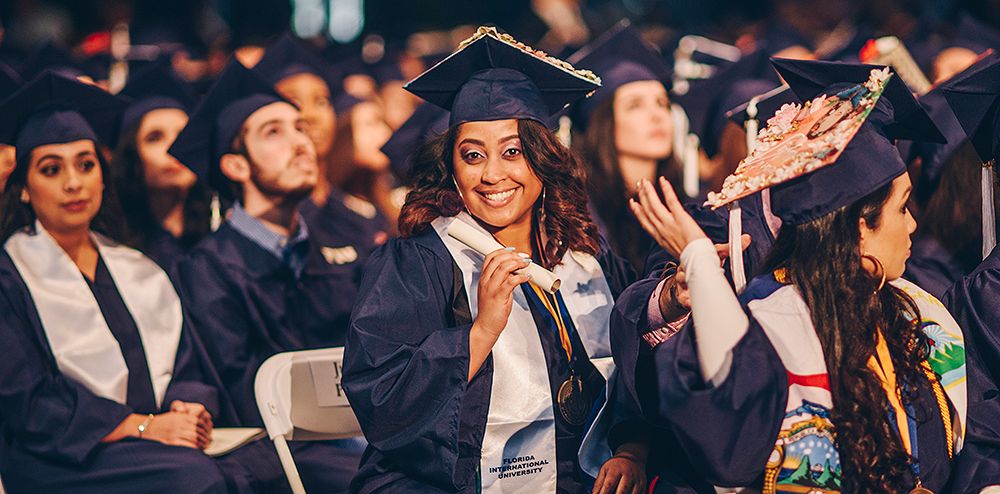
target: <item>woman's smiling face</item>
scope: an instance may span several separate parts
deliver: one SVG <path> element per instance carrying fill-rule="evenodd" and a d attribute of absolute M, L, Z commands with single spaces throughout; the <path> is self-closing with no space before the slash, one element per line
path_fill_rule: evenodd
<path fill-rule="evenodd" d="M 458 128 L 452 157 L 456 184 L 470 213 L 483 223 L 498 230 L 513 225 L 531 221 L 533 207 L 542 192 L 542 183 L 525 156 L 518 130 L 518 121 L 513 119 L 495 121 L 462 123 Z"/>

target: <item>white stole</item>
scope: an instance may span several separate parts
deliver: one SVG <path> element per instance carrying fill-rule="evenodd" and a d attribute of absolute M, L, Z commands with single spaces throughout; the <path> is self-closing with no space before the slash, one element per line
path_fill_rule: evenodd
<path fill-rule="evenodd" d="M 19 232 L 10 237 L 4 247 L 28 289 L 36 308 L 50 347 L 61 372 L 99 396 L 124 404 L 127 398 L 128 370 L 120 346 L 111 331 L 92 292 L 78 267 L 40 224 L 36 220 L 35 233 Z M 144 350 L 157 406 L 162 406 L 162 401 L 172 378 L 183 318 L 180 301 L 167 275 L 152 261 L 136 250 L 122 246 L 100 235 L 92 234 L 92 238 L 128 310 L 135 321 Z"/>
<path fill-rule="evenodd" d="M 492 350 L 494 368 L 489 410 L 481 455 L 481 485 L 483 493 L 555 493 L 557 474 L 555 438 L 555 420 L 547 365 L 536 325 L 522 290 L 515 288 L 513 307 L 507 325 Z M 562 297 L 590 361 L 608 381 L 614 369 L 610 347 L 609 322 L 614 300 L 600 264 L 593 256 L 578 252 L 568 252 L 554 271 L 562 281 Z M 446 230 L 452 221 L 463 221 L 488 235 L 469 215 L 464 212 L 455 217 L 440 217 L 432 225 L 461 271 L 473 319 L 478 313 L 477 287 L 484 257 L 448 235 Z M 604 417 L 606 402 L 599 414 Z"/>
<path fill-rule="evenodd" d="M 837 453 L 833 447 L 833 427 L 827 415 L 834 406 L 830 390 L 825 386 L 827 371 L 823 350 L 813 324 L 808 307 L 794 285 L 784 285 L 767 297 L 749 302 L 748 308 L 763 329 L 789 375 L 788 397 L 785 415 L 776 445 L 768 464 L 769 473 L 765 475 L 765 489 L 774 483 L 778 470 L 789 461 L 793 467 L 799 463 L 803 454 L 813 456 L 813 460 L 821 453 L 814 445 L 819 444 L 829 449 L 827 458 L 836 458 Z M 922 330 L 936 343 L 929 360 L 933 361 L 956 351 L 964 353 L 964 342 L 961 329 L 941 302 L 914 284 L 901 278 L 889 283 L 908 294 L 915 302 L 920 312 Z M 964 358 L 961 365 L 934 370 L 942 374 L 941 382 L 949 400 L 957 412 L 952 419 L 951 432 L 955 440 L 955 455 L 961 449 L 967 410 L 967 395 Z M 803 445 L 794 446 L 798 442 L 809 442 L 808 450 Z M 814 461 L 815 466 L 826 466 Z"/>

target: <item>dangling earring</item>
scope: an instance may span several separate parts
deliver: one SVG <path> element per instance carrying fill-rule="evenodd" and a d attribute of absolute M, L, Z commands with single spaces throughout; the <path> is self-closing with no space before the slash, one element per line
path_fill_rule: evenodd
<path fill-rule="evenodd" d="M 471 212 L 469 212 L 467 204 L 454 176 L 452 174 L 451 178 L 457 192 L 463 204 L 463 208 L 465 212 L 469 213 L 471 216 Z"/>
<path fill-rule="evenodd" d="M 546 198 L 546 189 L 547 188 L 543 187 L 541 198 L 541 204 L 539 212 L 539 230 L 543 231 L 545 228 L 547 217 L 545 208 Z"/>
<path fill-rule="evenodd" d="M 875 291 L 875 294 L 882 289 L 885 285 L 887 276 L 883 265 L 880 260 L 876 257 L 872 255 L 868 254 L 862 254 L 861 257 L 863 259 L 867 259 L 873 263 L 876 267 L 877 272 L 881 272 L 881 279 L 878 287 Z"/>
<path fill-rule="evenodd" d="M 20 196 L 20 202 L 24 204 L 28 204 L 30 202 L 30 198 L 26 190 L 22 188 Z"/>

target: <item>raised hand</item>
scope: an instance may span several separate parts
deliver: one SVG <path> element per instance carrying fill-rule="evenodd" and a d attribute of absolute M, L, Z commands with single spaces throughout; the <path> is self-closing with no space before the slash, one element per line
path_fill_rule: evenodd
<path fill-rule="evenodd" d="M 630 208 L 642 226 L 653 238 L 659 245 L 676 258 L 680 259 L 680 254 L 691 241 L 701 238 L 707 238 L 705 233 L 683 207 L 670 184 L 665 178 L 661 177 L 659 183 L 665 199 L 661 201 L 657 195 L 652 183 L 647 180 L 640 181 L 638 189 L 638 201 L 630 198 Z"/>

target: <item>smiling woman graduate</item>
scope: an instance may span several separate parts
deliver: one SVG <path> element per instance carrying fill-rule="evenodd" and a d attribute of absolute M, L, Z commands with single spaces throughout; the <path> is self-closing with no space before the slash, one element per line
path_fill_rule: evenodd
<path fill-rule="evenodd" d="M 610 254 L 589 217 L 580 164 L 544 124 L 552 114 L 598 87 L 598 78 L 531 50 L 493 29 L 482 28 L 449 57 L 407 85 L 408 90 L 451 112 L 448 132 L 429 144 L 431 152 L 414 166 L 414 185 L 399 220 L 401 236 L 377 250 L 370 259 L 346 343 L 344 385 L 370 445 L 352 491 L 463 492 L 583 492 L 613 450 L 620 454 L 600 476 L 625 483 L 628 491 L 641 486 L 642 453 L 630 450 L 630 440 L 609 429 L 612 445 L 594 448 L 594 468 L 587 468 L 585 434 L 591 429 L 593 439 L 609 438 L 591 427 L 605 400 L 606 382 L 612 371 L 607 324 L 614 297 L 632 276 L 627 264 Z M 463 222 L 507 247 L 482 256 L 446 234 L 452 222 Z M 550 295 L 521 272 L 531 262 L 553 270 L 564 288 Z"/>

